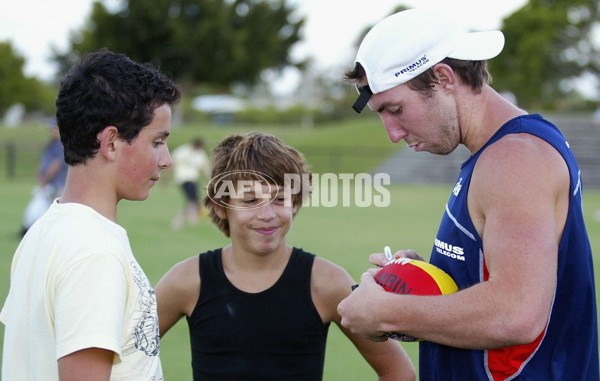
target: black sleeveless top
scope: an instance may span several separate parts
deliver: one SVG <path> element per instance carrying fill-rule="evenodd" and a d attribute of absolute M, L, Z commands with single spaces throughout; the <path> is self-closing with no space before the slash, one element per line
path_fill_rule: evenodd
<path fill-rule="evenodd" d="M 198 302 L 191 316 L 187 319 L 189 327 L 194 381 L 205 380 L 309 381 L 322 380 L 328 324 L 323 323 L 312 300 L 310 286 L 312 266 L 315 256 L 300 249 L 294 248 L 283 274 L 271 288 L 258 293 L 243 292 L 230 283 L 225 274 L 222 263 L 221 249 L 200 254 L 199 263 L 201 290 Z"/>

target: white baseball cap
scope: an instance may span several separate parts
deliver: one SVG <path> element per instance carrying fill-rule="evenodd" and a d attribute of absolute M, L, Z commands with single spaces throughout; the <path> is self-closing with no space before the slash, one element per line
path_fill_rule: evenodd
<path fill-rule="evenodd" d="M 446 58 L 474 61 L 478 61 L 490 59 L 498 55 L 504 47 L 504 35 L 499 31 L 469 32 L 458 24 L 440 14 L 430 10 L 420 9 L 409 9 L 389 16 L 377 23 L 367 34 L 361 43 L 354 61 L 365 69 L 368 86 L 359 87 L 360 96 L 352 107 L 359 113 L 366 105 L 371 95 L 383 92 L 410 80 Z"/>

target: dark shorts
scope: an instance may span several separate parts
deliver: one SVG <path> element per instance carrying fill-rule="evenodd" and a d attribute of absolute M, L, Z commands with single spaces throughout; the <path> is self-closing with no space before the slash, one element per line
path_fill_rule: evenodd
<path fill-rule="evenodd" d="M 185 195 L 186 200 L 198 202 L 198 197 L 197 184 L 193 182 L 186 182 L 182 184 L 182 188 Z"/>

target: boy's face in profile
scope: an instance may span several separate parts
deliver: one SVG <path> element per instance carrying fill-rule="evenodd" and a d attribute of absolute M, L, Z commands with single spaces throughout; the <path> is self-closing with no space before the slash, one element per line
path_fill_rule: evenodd
<path fill-rule="evenodd" d="M 119 161 L 118 166 L 121 180 L 118 185 L 117 195 L 119 199 L 136 200 L 144 200 L 149 197 L 150 190 L 160 178 L 160 171 L 171 166 L 171 157 L 166 143 L 171 130 L 171 108 L 165 104 L 155 109 L 153 121 L 141 130 L 138 136 L 130 143 L 119 139 L 119 146 L 122 150 L 121 154 L 117 156 Z"/>

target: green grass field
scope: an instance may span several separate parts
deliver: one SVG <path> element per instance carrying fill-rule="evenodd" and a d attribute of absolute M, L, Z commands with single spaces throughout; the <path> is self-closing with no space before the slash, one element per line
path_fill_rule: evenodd
<path fill-rule="evenodd" d="M 290 244 L 315 253 L 346 268 L 356 280 L 368 266 L 368 253 L 382 250 L 384 245 L 390 245 L 392 249 L 411 248 L 428 255 L 451 186 L 420 186 L 396 185 L 388 187 L 391 193 L 391 205 L 385 208 L 371 207 L 306 207 L 300 210 L 288 239 Z M 170 229 L 170 220 L 183 204 L 183 198 L 173 183 L 164 180 L 153 189 L 150 199 L 144 202 L 122 202 L 119 208 L 119 221 L 128 231 L 134 252 L 153 284 L 175 263 L 205 250 L 223 246 L 228 240 L 205 219 L 196 227 L 188 227 L 176 232 Z M 360 172 L 369 170 L 394 150 L 395 146 L 389 144 L 378 121 L 340 127 L 319 128 L 313 131 L 290 129 L 269 130 L 299 148 L 321 146 L 322 150 L 304 150 L 308 160 L 313 163 L 315 172 Z M 20 240 L 17 235 L 22 215 L 33 185 L 33 167 L 19 168 L 17 180 L 7 180 L 4 172 L 0 172 L 0 301 L 2 304 L 8 291 L 11 257 Z M 362 381 L 375 378 L 374 373 L 336 326 L 330 328 L 324 380 Z M 191 380 L 189 345 L 186 321 L 180 321 L 161 342 L 161 354 L 166 380 Z M 596 273 L 600 265 L 600 223 L 595 215 L 600 209 L 600 191 L 585 191 L 584 204 L 589 232 L 596 257 Z M 210 128 L 200 129 L 183 128 L 174 131 L 171 148 L 197 135 L 204 136 L 210 146 L 227 134 L 245 129 Z M 11 139 L 43 142 L 46 137 L 41 127 L 20 132 L 0 130 L 0 144 Z M 359 154 L 339 160 L 332 160 L 331 155 L 321 154 L 331 147 L 341 147 L 348 152 L 359 146 L 381 151 L 379 158 L 367 150 L 364 158 Z M 416 365 L 418 360 L 418 344 L 406 343 L 405 347 Z M 0 324 L 0 342 L 5 328 Z M 310 152 L 315 152 L 314 160 Z"/>

